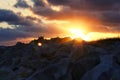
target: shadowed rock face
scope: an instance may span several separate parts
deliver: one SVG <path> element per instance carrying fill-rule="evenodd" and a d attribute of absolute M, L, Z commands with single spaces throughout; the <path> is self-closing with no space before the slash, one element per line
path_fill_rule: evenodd
<path fill-rule="evenodd" d="M 70 38 L 62 38 L 64 39 L 58 38 L 53 38 L 50 40 L 46 40 L 42 37 L 41 37 L 37 40 L 32 41 L 28 44 L 20 43 L 20 42 L 15 45 L 16 46 L 6 47 L 0 47 L 0 80 L 112 80 L 120 80 L 120 76 L 119 78 L 120 72 L 120 41 L 119 39 L 115 40 L 109 39 L 111 40 L 104 40 L 96 42 L 75 42 L 75 40 L 71 40 Z M 42 43 L 42 46 L 38 46 L 37 44 L 38 42 Z"/>

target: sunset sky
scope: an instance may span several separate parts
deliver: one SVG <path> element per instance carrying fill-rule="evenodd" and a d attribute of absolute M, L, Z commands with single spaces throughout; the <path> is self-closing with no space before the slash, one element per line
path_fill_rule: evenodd
<path fill-rule="evenodd" d="M 79 37 L 85 40 L 93 40 L 101 38 L 112 37 L 118 37 L 120 32 L 120 0 L 1 0 L 0 3 L 0 45 L 10 45 L 14 44 L 18 41 L 27 42 L 42 35 L 46 37 L 46 38 L 55 37 L 60 36 L 58 37 L 63 37 L 68 36 L 73 38 L 78 37 Z"/>

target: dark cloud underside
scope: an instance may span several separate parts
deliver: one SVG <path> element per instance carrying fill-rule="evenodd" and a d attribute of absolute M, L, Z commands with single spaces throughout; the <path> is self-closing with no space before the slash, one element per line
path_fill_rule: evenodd
<path fill-rule="evenodd" d="M 39 23 L 38 24 L 33 22 L 35 20 L 37 20 L 37 19 L 33 17 L 27 16 L 28 17 L 23 17 L 17 14 L 16 14 L 13 12 L 9 10 L 0 10 L 0 20 L 1 24 L 3 22 L 7 22 L 10 26 L 11 24 L 14 29 L 6 29 L 0 28 L 0 41 L 7 41 L 14 40 L 18 38 L 24 38 L 38 36 L 35 34 L 40 34 L 41 32 L 45 32 L 45 28 L 40 24 L 42 24 L 40 20 L 39 21 L 38 19 Z M 2 27 L 4 27 L 3 25 Z"/>
<path fill-rule="evenodd" d="M 31 7 L 25 2 L 27 1 L 22 0 L 18 0 L 18 2 L 13 6 L 17 7 L 26 8 Z"/>
<path fill-rule="evenodd" d="M 19 17 L 11 11 L 10 10 L 6 10 L 2 9 L 1 11 L 0 9 L 0 22 L 4 22 L 4 21 L 8 22 L 17 21 L 19 20 Z"/>
<path fill-rule="evenodd" d="M 1 42 L 6 41 L 14 40 L 18 38 L 24 38 L 29 36 L 30 35 L 23 32 L 17 30 L 9 29 L 4 29 L 0 28 L 0 40 Z"/>
<path fill-rule="evenodd" d="M 47 0 L 52 4 L 57 5 L 61 5 L 68 6 L 74 9 L 85 10 L 98 10 L 96 11 L 101 10 L 120 10 L 120 6 L 119 3 L 120 5 L 120 0 Z"/>

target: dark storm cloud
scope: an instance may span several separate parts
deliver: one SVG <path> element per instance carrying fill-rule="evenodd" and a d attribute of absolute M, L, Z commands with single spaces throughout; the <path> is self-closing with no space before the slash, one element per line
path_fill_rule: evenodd
<path fill-rule="evenodd" d="M 37 20 L 37 21 L 41 22 L 41 21 L 34 17 L 26 16 L 28 17 L 23 17 L 20 15 L 13 12 L 9 10 L 0 10 L 0 22 L 6 22 L 11 25 L 17 25 L 30 26 L 34 25 L 34 24 L 33 20 Z"/>
<path fill-rule="evenodd" d="M 62 20 L 72 18 L 79 15 L 82 15 L 77 13 L 79 12 L 75 12 L 65 8 L 61 11 L 60 12 L 52 10 L 51 8 L 47 7 L 35 7 L 31 9 L 34 13 L 38 15 L 43 16 L 50 20 L 55 20 L 53 19 L 58 20 Z"/>
<path fill-rule="evenodd" d="M 8 22 L 17 21 L 19 20 L 19 17 L 11 11 L 10 10 L 6 10 L 2 9 L 4 10 L 0 10 L 0 22 L 4 22 L 4 21 Z"/>
<path fill-rule="evenodd" d="M 45 32 L 45 30 L 46 30 L 44 26 L 42 26 L 41 20 L 38 19 L 34 17 L 29 16 L 25 17 L 20 16 L 22 15 L 16 14 L 13 12 L 9 10 L 0 10 L 0 20 L 1 24 L 3 22 L 7 22 L 11 27 L 11 24 L 14 29 L 6 29 L 0 28 L 0 41 L 7 41 L 14 40 L 18 38 L 32 37 L 36 36 L 39 37 L 35 34 L 40 34 L 41 32 Z M 38 23 L 33 22 L 35 21 L 38 21 Z M 5 26 L 0 25 L 3 27 Z"/>
<path fill-rule="evenodd" d="M 11 25 L 19 25 L 28 26 L 32 26 L 33 22 L 32 20 L 22 17 L 19 17 L 19 20 L 15 21 L 13 21 L 7 22 Z"/>
<path fill-rule="evenodd" d="M 18 2 L 13 6 L 17 7 L 26 8 L 30 7 L 26 2 L 25 0 L 18 0 Z"/>
<path fill-rule="evenodd" d="M 34 6 L 45 6 L 45 5 L 42 0 L 31 0 L 34 2 Z"/>
<path fill-rule="evenodd" d="M 30 25 L 30 24 L 29 20 L 26 19 L 20 16 L 9 10 L 0 10 L 0 22 L 7 22 L 8 24 L 15 25 Z"/>
<path fill-rule="evenodd" d="M 38 34 L 45 33 L 47 29 L 46 30 L 45 26 L 42 26 L 42 23 L 38 22 L 40 23 L 34 23 L 34 22 L 30 20 L 26 20 L 24 21 L 23 19 L 23 22 L 18 22 L 12 23 L 12 27 L 13 25 L 14 29 L 6 29 L 0 28 L 0 41 L 10 41 L 14 40 L 18 38 L 24 38 L 33 37 L 37 37 L 40 35 Z M 30 16 L 29 18 L 31 19 Z"/>
<path fill-rule="evenodd" d="M 77 9 L 80 10 L 78 9 L 83 10 L 120 10 L 120 0 L 48 0 L 51 4 L 55 5 L 59 5 L 68 6 L 74 9 Z"/>
<path fill-rule="evenodd" d="M 15 25 L 14 24 L 14 29 L 6 29 L 0 28 L 0 41 L 10 41 L 14 40 L 18 38 L 23 38 L 34 37 L 38 37 L 38 35 L 45 32 L 47 30 L 41 26 L 35 25 L 28 26 L 20 25 L 19 26 Z"/>
<path fill-rule="evenodd" d="M 32 0 L 34 3 L 34 7 L 30 9 L 35 13 L 35 14 L 46 17 L 48 19 L 61 19 L 61 20 L 66 18 L 67 17 L 68 19 L 68 15 L 75 15 L 71 13 L 71 10 L 69 14 L 65 14 L 68 13 L 69 10 L 66 9 L 66 10 L 58 12 L 51 9 L 50 7 L 44 5 L 46 4 L 42 1 L 44 0 Z M 70 0 L 59 0 L 58 3 L 60 2 L 62 4 L 66 3 Z"/>
<path fill-rule="evenodd" d="M 35 7 L 31 10 L 33 10 L 35 14 L 41 15 L 48 18 L 52 18 L 55 17 L 55 19 L 58 15 L 59 13 L 60 15 L 60 12 L 58 13 L 54 11 L 49 8 L 43 7 Z"/>
<path fill-rule="evenodd" d="M 104 25 L 107 25 L 110 26 L 108 25 L 113 26 L 118 26 L 119 28 L 120 24 L 120 12 L 105 12 L 103 13 L 102 14 L 101 21 L 102 21 Z"/>
<path fill-rule="evenodd" d="M 49 2 L 55 5 L 67 5 L 71 3 L 73 1 L 71 0 L 48 0 Z M 74 0 L 74 1 L 75 1 L 76 0 Z"/>
<path fill-rule="evenodd" d="M 18 30 L 10 29 L 4 29 L 0 28 L 0 40 L 1 42 L 6 41 L 14 40 L 18 38 L 24 38 L 30 36 L 29 34 Z"/>
<path fill-rule="evenodd" d="M 17 30 L 26 32 L 30 32 L 31 33 L 29 34 L 34 33 L 44 32 L 45 30 L 43 26 L 35 24 L 30 25 L 32 26 L 24 26 L 20 25 L 20 26 L 16 28 Z"/>
<path fill-rule="evenodd" d="M 42 6 L 37 7 L 39 6 L 34 6 L 31 10 L 36 14 L 40 15 L 41 16 L 47 17 L 49 19 L 57 19 L 72 18 L 77 17 L 79 18 L 81 16 L 85 16 L 84 14 L 88 14 L 86 16 L 90 16 L 95 14 L 93 13 L 97 13 L 98 16 L 102 14 L 105 11 L 114 11 L 119 12 L 120 10 L 120 0 L 104 0 L 106 1 L 102 0 L 48 0 L 49 2 L 50 3 L 57 6 L 59 5 L 63 5 L 63 10 L 59 12 L 57 12 L 53 10 L 49 7 L 44 6 L 40 7 Z M 41 0 L 37 0 L 35 1 L 39 1 L 43 2 Z M 101 17 L 103 17 L 102 15 Z M 69 8 L 66 8 L 67 7 Z"/>

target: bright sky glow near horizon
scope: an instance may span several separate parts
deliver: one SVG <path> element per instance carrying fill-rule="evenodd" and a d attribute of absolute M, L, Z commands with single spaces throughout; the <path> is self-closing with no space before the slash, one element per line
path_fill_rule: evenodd
<path fill-rule="evenodd" d="M 16 43 L 17 41 L 28 42 L 33 39 L 38 37 L 39 36 L 43 35 L 47 38 L 56 37 L 68 37 L 68 36 L 72 38 L 80 37 L 84 40 L 89 41 L 98 39 L 102 38 L 106 38 L 119 37 L 120 31 L 120 1 L 118 0 L 70 0 L 1 0 L 0 3 L 0 45 L 12 45 Z"/>

